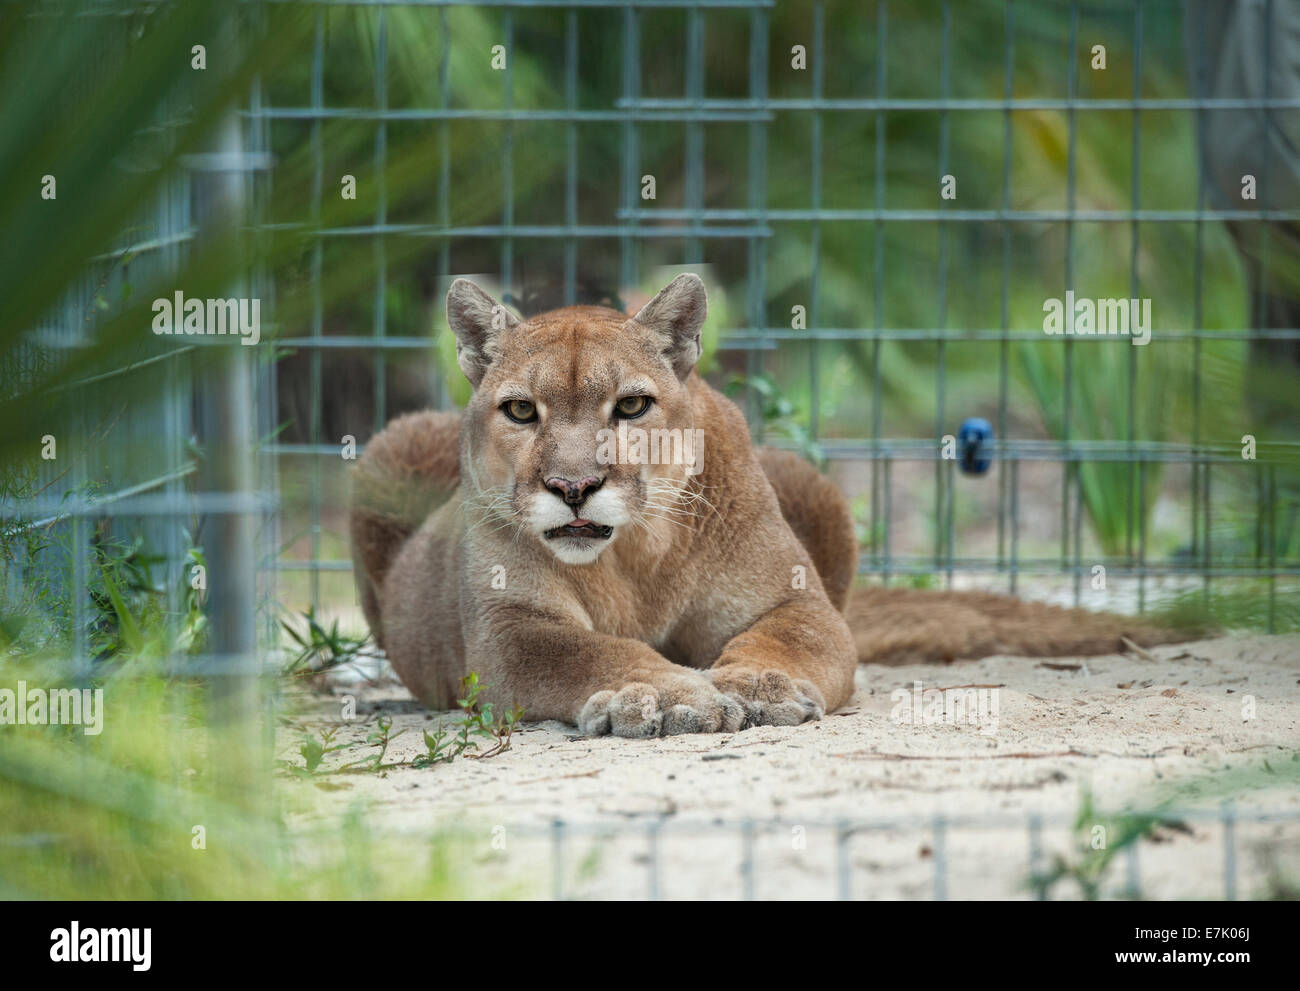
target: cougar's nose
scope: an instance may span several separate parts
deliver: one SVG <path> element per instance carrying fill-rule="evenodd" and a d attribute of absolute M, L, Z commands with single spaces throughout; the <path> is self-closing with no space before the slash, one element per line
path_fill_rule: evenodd
<path fill-rule="evenodd" d="M 545 479 L 544 485 L 568 504 L 576 507 L 581 505 L 589 493 L 593 492 L 603 484 L 603 479 L 593 476 L 588 476 L 576 481 L 563 478 L 557 476 Z"/>

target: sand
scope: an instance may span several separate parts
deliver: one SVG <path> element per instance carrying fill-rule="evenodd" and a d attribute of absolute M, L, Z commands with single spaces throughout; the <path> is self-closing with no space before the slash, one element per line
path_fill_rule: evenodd
<path fill-rule="evenodd" d="M 505 754 L 419 769 L 399 764 L 380 774 L 328 775 L 322 788 L 285 778 L 293 829 L 329 828 L 345 810 L 362 804 L 371 827 L 420 839 L 445 828 L 463 838 L 457 849 L 487 893 L 504 883 L 523 896 L 663 898 L 982 898 L 1033 897 L 1026 879 L 1061 855 L 1075 863 L 1088 852 L 1080 843 L 1117 843 L 1117 824 L 1094 815 L 1072 831 L 1086 790 L 1102 814 L 1172 802 L 1176 810 L 1135 849 L 1116 855 L 1101 884 L 1104 897 L 1136 889 L 1145 897 L 1262 897 L 1300 886 L 1300 636 L 1238 636 L 1109 656 L 1052 660 L 999 657 L 942 666 L 860 667 L 851 705 L 816 722 L 796 727 L 757 727 L 736 733 L 639 740 L 579 738 L 574 728 L 557 722 L 524 724 Z M 295 759 L 301 729 L 338 724 L 342 696 L 356 698 L 357 719 L 339 729 L 339 743 L 363 739 L 381 713 L 406 732 L 390 746 L 387 762 L 409 761 L 424 750 L 420 730 L 455 716 L 425 712 L 398 684 L 336 683 L 303 699 L 302 715 L 282 730 L 280 758 Z M 984 691 L 984 719 L 959 718 L 900 722 L 918 680 L 922 689 L 955 689 L 976 703 Z M 1068 880 L 1053 886 L 1050 897 L 1080 897 L 1080 886 Z M 1235 822 L 1225 828 L 1221 804 L 1231 794 Z"/>

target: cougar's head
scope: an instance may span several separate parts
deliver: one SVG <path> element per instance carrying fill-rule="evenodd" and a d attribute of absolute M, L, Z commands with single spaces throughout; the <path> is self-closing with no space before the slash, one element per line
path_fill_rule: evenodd
<path fill-rule="evenodd" d="M 570 307 L 522 320 L 466 279 L 452 283 L 447 298 L 448 321 L 456 336 L 458 364 L 474 387 L 462 438 L 462 484 L 476 524 L 492 530 L 512 528 L 520 536 L 539 541 L 567 565 L 591 564 L 629 526 L 648 530 L 668 525 L 692 475 L 700 470 L 702 439 L 694 427 L 687 379 L 701 353 L 700 334 L 708 310 L 704 286 L 698 275 L 679 275 L 633 317 L 600 307 Z"/>

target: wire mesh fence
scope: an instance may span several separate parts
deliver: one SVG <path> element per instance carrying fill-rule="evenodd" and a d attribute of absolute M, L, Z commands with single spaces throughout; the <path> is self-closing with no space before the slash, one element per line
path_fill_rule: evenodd
<path fill-rule="evenodd" d="M 1300 222 L 1300 187 L 1272 151 L 1300 109 L 1300 92 L 1270 67 L 1286 63 L 1269 30 L 1248 35 L 1262 50 L 1228 52 L 1197 4 L 937 4 L 925 27 L 936 72 L 914 93 L 915 77 L 896 71 L 917 25 L 883 1 L 856 14 L 870 25 L 868 47 L 846 50 L 826 37 L 827 3 L 809 3 L 796 31 L 772 38 L 773 4 L 743 0 L 558 3 L 533 1 L 293 3 L 316 19 L 309 50 L 283 63 L 308 65 L 305 92 L 259 77 L 241 117 L 246 226 L 259 237 L 306 236 L 311 243 L 301 282 L 314 301 L 308 326 L 276 327 L 278 356 L 258 363 L 253 394 L 261 496 L 276 505 L 278 480 L 294 480 L 284 552 L 263 558 L 273 572 L 305 575 L 311 605 L 345 596 L 350 570 L 329 488 L 341 477 L 344 437 L 361 441 L 412 405 L 453 405 L 447 363 L 431 344 L 442 317 L 391 305 L 398 289 L 437 308 L 438 288 L 461 271 L 485 272 L 522 302 L 531 271 L 552 282 L 557 305 L 585 298 L 592 276 L 613 299 L 635 290 L 658 265 L 708 266 L 720 288 L 742 299 L 718 334 L 719 372 L 736 371 L 755 435 L 775 444 L 791 442 L 766 430 L 760 384 L 766 375 L 806 396 L 799 442 L 861 493 L 862 573 L 883 578 L 995 576 L 1012 592 L 1034 594 L 1020 576 L 1063 579 L 1076 605 L 1101 567 L 1112 581 L 1132 580 L 1131 607 L 1145 609 L 1149 579 L 1211 591 L 1234 580 L 1259 593 L 1269 629 L 1300 571 L 1294 431 L 1264 431 L 1247 459 L 1242 442 L 1215 430 L 1208 383 L 1220 344 L 1257 349 L 1266 364 L 1300 340 L 1293 293 L 1261 258 L 1295 261 L 1268 239 Z M 197 504 L 185 444 L 204 428 L 181 347 L 153 359 L 174 367 L 163 395 L 123 406 L 125 443 L 146 456 L 106 460 L 93 501 L 21 500 L 8 512 L 31 523 L 57 514 L 72 527 L 147 505 L 149 543 L 171 567 L 184 555 L 171 519 L 192 522 Z M 1185 298 L 1173 323 L 1156 325 L 1151 349 L 1101 336 L 1045 337 L 1042 327 L 1015 326 L 1012 299 L 1032 281 L 1038 297 L 1084 291 L 1086 239 L 1101 226 L 1127 229 L 1127 294 L 1144 296 L 1144 252 L 1164 228 L 1188 228 L 1176 287 L 1151 290 L 1158 311 L 1171 293 Z M 1129 116 L 1128 203 L 1081 205 L 1079 174 L 1090 120 Z M 135 238 L 122 239 L 133 270 L 173 265 L 195 235 L 188 177 L 181 174 Z M 325 127 L 351 125 L 374 213 L 368 224 L 325 225 L 320 206 L 340 178 Z M 371 253 L 369 328 L 341 327 L 321 286 L 332 277 L 331 242 L 363 242 Z M 1050 118 L 1061 126 L 1059 208 L 1026 203 L 1016 188 L 1022 129 Z M 1209 146 L 1219 119 L 1248 119 L 1259 129 L 1261 198 L 1228 200 L 1217 175 L 1228 167 Z M 1170 154 L 1168 133 L 1154 151 L 1143 121 L 1185 114 L 1182 156 L 1196 160 L 1189 202 L 1149 195 L 1143 160 Z M 491 222 L 460 222 L 456 162 L 467 137 L 490 140 L 499 165 Z M 1245 325 L 1207 319 L 1207 263 L 1222 259 L 1225 228 L 1241 246 L 1252 305 Z M 427 142 L 428 217 L 388 199 L 390 143 L 412 138 Z M 38 339 L 65 348 L 93 329 L 95 301 L 126 269 L 91 273 Z M 278 217 L 273 161 L 290 146 L 307 147 L 313 164 L 310 216 Z M 890 161 L 890 133 L 921 128 L 936 139 L 924 206 Z M 930 321 L 904 324 L 889 286 L 918 259 L 908 243 L 925 240 Z M 1050 435 L 1027 425 L 1013 369 L 1046 344 L 1059 356 L 1040 368 Z M 499 92 L 456 86 L 453 68 L 472 40 L 500 47 Z M 390 61 L 390 30 L 399 17 L 427 52 L 428 90 L 412 88 Z M 856 135 L 871 155 L 846 205 L 828 179 L 847 148 L 827 133 Z M 329 72 L 333 47 L 369 57 L 371 93 L 342 93 Z M 995 259 L 977 274 L 989 321 L 955 314 L 960 261 Z M 1060 51 L 1060 81 L 1049 93 L 1026 92 L 1024 48 Z M 1025 271 L 1026 233 L 1058 239 L 1063 268 L 1056 280 Z M 973 442 L 994 478 L 968 477 L 958 416 L 985 413 L 992 433 Z M 710 59 L 744 52 L 745 93 L 710 92 Z M 963 120 L 995 118 L 999 149 L 968 165 Z M 1001 21 L 1001 48 L 974 74 L 963 31 Z M 908 421 L 897 415 L 900 355 L 925 356 L 904 379 L 930 412 Z M 858 284 L 825 288 L 827 262 L 846 247 L 861 256 Z M 1260 62 L 1259 81 L 1233 87 L 1216 68 L 1230 55 Z M 524 180 L 539 139 L 559 149 L 544 188 Z M 1152 388 L 1177 391 L 1180 420 L 1170 424 L 1142 408 Z M 592 48 L 617 38 L 617 79 L 587 72 Z M 680 95 L 660 95 L 663 73 L 649 72 L 671 38 Z M 85 587 L 85 534 L 72 541 L 74 585 Z M 944 180 L 983 187 L 971 203 L 943 196 Z M 978 385 L 953 391 L 950 369 L 975 364 Z M 1095 45 L 1113 49 L 1107 84 L 1096 84 Z M 1080 378 L 1086 351 L 1107 348 L 1112 356 Z M 644 198 L 648 176 L 681 205 Z M 721 206 L 717 185 L 738 186 L 741 205 Z M 272 312 L 273 274 L 263 271 L 260 290 Z M 1160 499 L 1172 505 L 1175 523 L 1154 519 Z M 1084 391 L 1104 384 L 1111 391 L 1095 404 Z M 76 446 L 94 443 L 89 414 Z M 792 308 L 804 311 L 797 327 L 780 323 Z M 1266 24 L 1290 15 L 1264 4 Z M 556 201 L 549 216 L 531 207 L 539 199 Z M 850 386 L 828 387 L 848 367 Z M 323 596 L 322 575 L 342 580 Z M 414 394 L 394 380 L 415 375 Z M 339 392 L 356 391 L 341 415 Z M 131 375 L 135 363 L 102 375 Z"/>
<path fill-rule="evenodd" d="M 1288 897 L 1299 817 L 1293 812 L 1225 808 L 1137 811 L 1091 823 L 1066 814 L 992 812 L 949 815 L 879 815 L 836 818 L 724 819 L 648 816 L 634 822 L 552 821 L 548 823 L 500 824 L 474 831 L 466 825 L 440 839 L 476 858 L 482 883 L 489 887 L 505 875 L 526 886 L 527 895 L 555 900 L 605 898 L 641 900 L 682 899 L 754 900 L 804 898 L 826 900 L 1031 898 L 1223 899 Z"/>
<path fill-rule="evenodd" d="M 135 535 L 163 565 L 171 612 L 177 611 L 176 592 L 185 555 L 184 534 L 194 505 L 188 489 L 197 467 L 185 447 L 196 429 L 189 361 L 192 348 L 183 347 L 142 358 L 135 356 L 64 387 L 49 400 L 67 413 L 60 431 L 51 419 L 41 437 L 43 453 L 27 476 L 7 473 L 3 504 L 4 552 L 14 557 L 6 571 L 6 596 L 11 603 L 23 602 L 26 587 L 56 582 L 69 588 L 74 663 L 84 674 L 95 650 L 88 640 L 91 578 L 95 545 L 112 520 L 122 533 Z M 146 280 L 172 270 L 194 236 L 188 173 L 180 173 L 168 182 L 163 194 L 118 241 L 120 247 L 96 259 L 96 266 L 68 290 L 62 304 L 6 358 L 45 368 L 92 341 L 100 311 L 121 297 L 130 278 Z M 3 378 L 18 390 L 40 379 L 12 367 Z M 116 392 L 118 401 L 88 405 L 82 400 L 93 386 L 103 386 L 96 396 Z M 144 371 L 162 388 L 152 395 L 138 391 Z M 68 551 L 63 555 L 52 552 L 61 543 Z"/>
<path fill-rule="evenodd" d="M 389 265 L 390 246 L 416 239 L 439 287 L 460 271 L 486 272 L 508 294 L 525 301 L 530 267 L 552 281 L 556 305 L 582 299 L 593 266 L 618 295 L 634 290 L 657 264 L 707 265 L 742 301 L 718 343 L 721 368 L 744 375 L 743 397 L 757 436 L 765 432 L 759 383 L 766 374 L 807 394 L 802 441 L 844 477 L 864 475 L 861 572 L 881 577 L 995 575 L 1011 592 L 1027 592 L 1022 575 L 1062 577 L 1077 605 L 1101 566 L 1112 581 L 1132 581 L 1131 608 L 1145 609 L 1152 578 L 1205 593 L 1235 579 L 1257 582 L 1270 626 L 1300 567 L 1295 535 L 1294 438 L 1275 432 L 1246 458 L 1242 441 L 1214 429 L 1205 376 L 1222 343 L 1289 346 L 1300 330 L 1259 322 L 1282 311 L 1253 305 L 1248 326 L 1206 320 L 1206 260 L 1221 261 L 1224 224 L 1248 244 L 1300 220 L 1300 205 L 1288 191 L 1233 203 L 1220 196 L 1207 137 L 1220 114 L 1250 115 L 1265 133 L 1300 108 L 1299 91 L 1273 92 L 1271 35 L 1262 33 L 1263 90 L 1239 92 L 1209 76 L 1216 39 L 1182 24 L 1178 4 L 976 5 L 1003 23 L 999 71 L 972 77 L 957 62 L 968 9 L 940 3 L 930 24 L 935 77 L 920 94 L 890 78 L 898 59 L 889 3 L 860 11 L 873 25 L 871 49 L 847 52 L 827 42 L 825 3 L 808 4 L 800 32 L 772 38 L 770 2 L 540 3 L 518 0 L 479 4 L 501 56 L 499 92 L 457 89 L 452 73 L 462 49 L 452 3 L 359 2 L 373 75 L 372 93 L 345 101 L 330 89 L 328 68 L 339 27 L 318 4 L 306 100 L 259 99 L 246 113 L 248 125 L 272 149 L 279 133 L 312 143 L 315 193 L 328 196 L 338 179 L 323 143 L 323 126 L 349 122 L 368 135 L 375 186 L 372 222 L 332 228 L 300 223 L 313 239 L 308 284 L 319 298 L 330 241 L 359 239 L 372 245 L 375 270 L 368 332 L 338 328 L 325 308 L 280 343 L 304 353 L 294 375 L 305 380 L 299 438 L 267 449 L 310 473 L 306 549 L 283 557 L 280 569 L 308 573 L 310 601 L 321 602 L 321 575 L 351 569 L 344 555 L 328 553 L 320 474 L 338 460 L 342 437 L 329 434 L 332 391 L 350 379 L 326 371 L 344 353 L 372 401 L 339 430 L 361 440 L 411 404 L 394 385 L 395 374 L 423 362 L 432 386 L 420 398 L 451 406 L 423 309 L 396 321 L 389 297 L 412 270 Z M 1102 226 L 1127 231 L 1126 263 L 1110 272 L 1130 299 L 1180 297 L 1175 316 L 1157 321 L 1151 349 L 1101 336 L 1046 337 L 1042 326 L 1016 326 L 1012 301 L 1034 280 L 1039 298 L 1089 293 L 1088 239 Z M 1130 117 L 1128 203 L 1081 204 L 1078 173 L 1094 120 Z M 421 127 L 431 140 L 429 215 L 396 218 L 382 179 L 392 140 Z M 458 222 L 453 160 L 466 136 L 491 140 L 499 153 L 498 215 L 489 222 Z M 1049 117 L 1061 126 L 1059 208 L 1025 203 L 1015 177 L 1023 129 Z M 427 34 L 434 106 L 393 98 L 389 34 L 398 15 L 414 15 Z M 905 204 L 890 184 L 901 168 L 890 161 L 890 132 L 915 128 L 935 136 L 931 205 Z M 872 149 L 853 206 L 829 203 L 827 176 L 845 150 L 825 137 L 832 118 Z M 920 326 L 901 323 L 889 286 L 916 258 L 907 241 L 925 240 L 931 319 Z M 1014 369 L 1047 342 L 1057 353 L 1040 384 L 1052 436 L 1026 426 Z M 1145 158 L 1169 156 L 1174 139 L 1197 172 L 1184 204 L 1149 192 Z M 930 398 L 929 428 L 908 436 L 895 412 L 898 354 L 926 356 L 909 387 Z M 988 114 L 1000 119 L 995 174 L 972 178 L 959 131 Z M 707 86 L 719 32 L 747 65 L 745 94 L 714 96 Z M 1060 84 L 1049 94 L 1029 93 L 1017 76 L 1024 47 L 1059 51 Z M 1143 255 L 1167 239 L 1162 227 L 1180 229 L 1179 285 L 1148 288 Z M 994 478 L 965 475 L 957 423 L 972 410 L 986 414 L 993 436 L 977 442 Z M 833 245 L 861 253 L 860 277 L 848 303 L 829 297 L 822 274 Z M 978 288 L 992 319 L 954 318 L 959 263 L 987 254 Z M 585 48 L 619 38 L 617 92 L 584 86 Z M 647 93 L 642 82 L 670 36 L 680 57 L 680 96 Z M 1045 282 L 1019 264 L 1044 237 L 1058 242 L 1064 269 Z M 1180 399 L 1175 423 L 1147 411 L 1144 396 L 1170 376 Z M 561 149 L 542 189 L 522 181 L 539 139 Z M 1152 546 L 1152 508 L 1161 498 L 1176 504 L 1177 520 Z M 1099 88 L 1089 52 L 1094 43 L 1112 46 L 1111 82 Z M 781 71 L 782 93 L 771 76 L 797 45 L 805 49 L 806 79 Z M 826 396 L 827 381 L 851 362 L 856 397 Z M 981 368 L 982 385 L 953 392 L 950 367 Z M 970 205 L 941 193 L 944 178 L 982 187 Z M 1150 137 L 1146 122 L 1182 114 L 1186 132 Z M 1171 79 L 1186 54 L 1182 92 L 1153 91 L 1152 75 Z M 856 95 L 828 95 L 826 66 L 851 81 Z M 647 177 L 672 190 L 680 206 L 644 198 Z M 1055 520 L 1026 524 L 1026 505 L 1054 502 Z M 742 188 L 741 206 L 713 206 L 723 182 Z M 795 144 L 801 182 L 770 183 L 770 164 L 788 176 Z M 614 190 L 594 211 L 583 202 L 594 182 Z M 1254 266 L 1252 293 L 1269 294 L 1267 267 Z M 514 70 L 529 55 L 531 89 L 522 94 Z M 556 201 L 550 215 L 527 219 L 538 196 Z M 805 311 L 799 326 L 782 325 L 792 300 Z M 1088 349 L 1112 352 L 1083 375 Z M 594 176 L 583 169 L 593 159 L 618 171 Z M 1264 141 L 1260 175 L 1268 174 L 1271 141 Z M 900 533 L 920 525 L 925 536 L 904 541 Z M 601 157 L 594 146 L 613 140 L 616 151 Z M 989 539 L 972 535 L 991 520 Z M 559 100 L 540 107 L 539 91 Z"/>

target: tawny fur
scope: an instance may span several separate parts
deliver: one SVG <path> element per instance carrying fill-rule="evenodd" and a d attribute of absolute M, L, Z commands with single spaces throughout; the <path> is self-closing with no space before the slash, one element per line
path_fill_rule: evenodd
<path fill-rule="evenodd" d="M 1104 655 L 1124 651 L 1123 637 L 1143 647 L 1190 640 L 1206 631 L 1167 629 L 1137 618 L 1078 609 L 1069 609 L 993 593 L 973 591 L 939 591 L 899 588 L 863 587 L 853 591 L 846 614 L 855 642 L 858 657 L 861 663 L 902 664 L 922 662 L 946 662 L 997 655 L 1044 657 Z"/>
<path fill-rule="evenodd" d="M 759 462 L 775 492 L 783 516 L 814 562 L 829 599 L 840 611 L 845 608 L 858 564 L 858 547 L 850 507 L 836 486 L 806 461 L 791 452 L 761 447 L 758 452 Z"/>
<path fill-rule="evenodd" d="M 397 419 L 371 441 L 355 472 L 351 533 L 360 598 L 367 620 L 406 686 L 430 707 L 449 707 L 466 672 L 476 670 L 494 702 L 522 705 L 528 718 L 567 720 L 586 732 L 631 736 L 738 729 L 753 723 L 796 724 L 842 705 L 851 695 L 856 661 L 897 663 L 1010 653 L 1034 655 L 1103 653 L 1118 649 L 1121 634 L 1143 645 L 1186 638 L 1127 618 L 1050 607 L 997 595 L 852 587 L 858 551 L 849 506 L 833 484 L 792 453 L 752 447 L 741 411 L 692 372 L 704 308 L 702 283 L 681 276 L 633 319 L 598 307 L 573 307 L 521 321 L 467 282 L 453 287 L 447 310 L 458 335 L 458 358 L 477 390 L 465 413 L 414 413 Z M 551 507 L 543 479 L 560 470 L 609 472 L 604 486 L 634 494 L 667 479 L 689 495 L 675 511 L 656 506 L 588 563 L 565 564 L 518 522 L 529 498 Z M 700 474 L 687 478 L 669 468 L 594 467 L 588 433 L 562 424 L 589 416 L 629 376 L 654 383 L 657 423 L 704 429 L 708 442 Z M 501 389 L 526 387 L 552 412 L 531 430 L 506 421 L 498 408 Z"/>
<path fill-rule="evenodd" d="M 428 516 L 431 511 L 451 498 L 459 483 L 459 450 L 460 413 L 425 411 L 398 416 L 370 441 L 352 476 L 353 491 L 350 530 L 354 567 L 362 609 L 379 645 L 384 647 L 379 594 L 389 569 L 406 540 Z"/>

